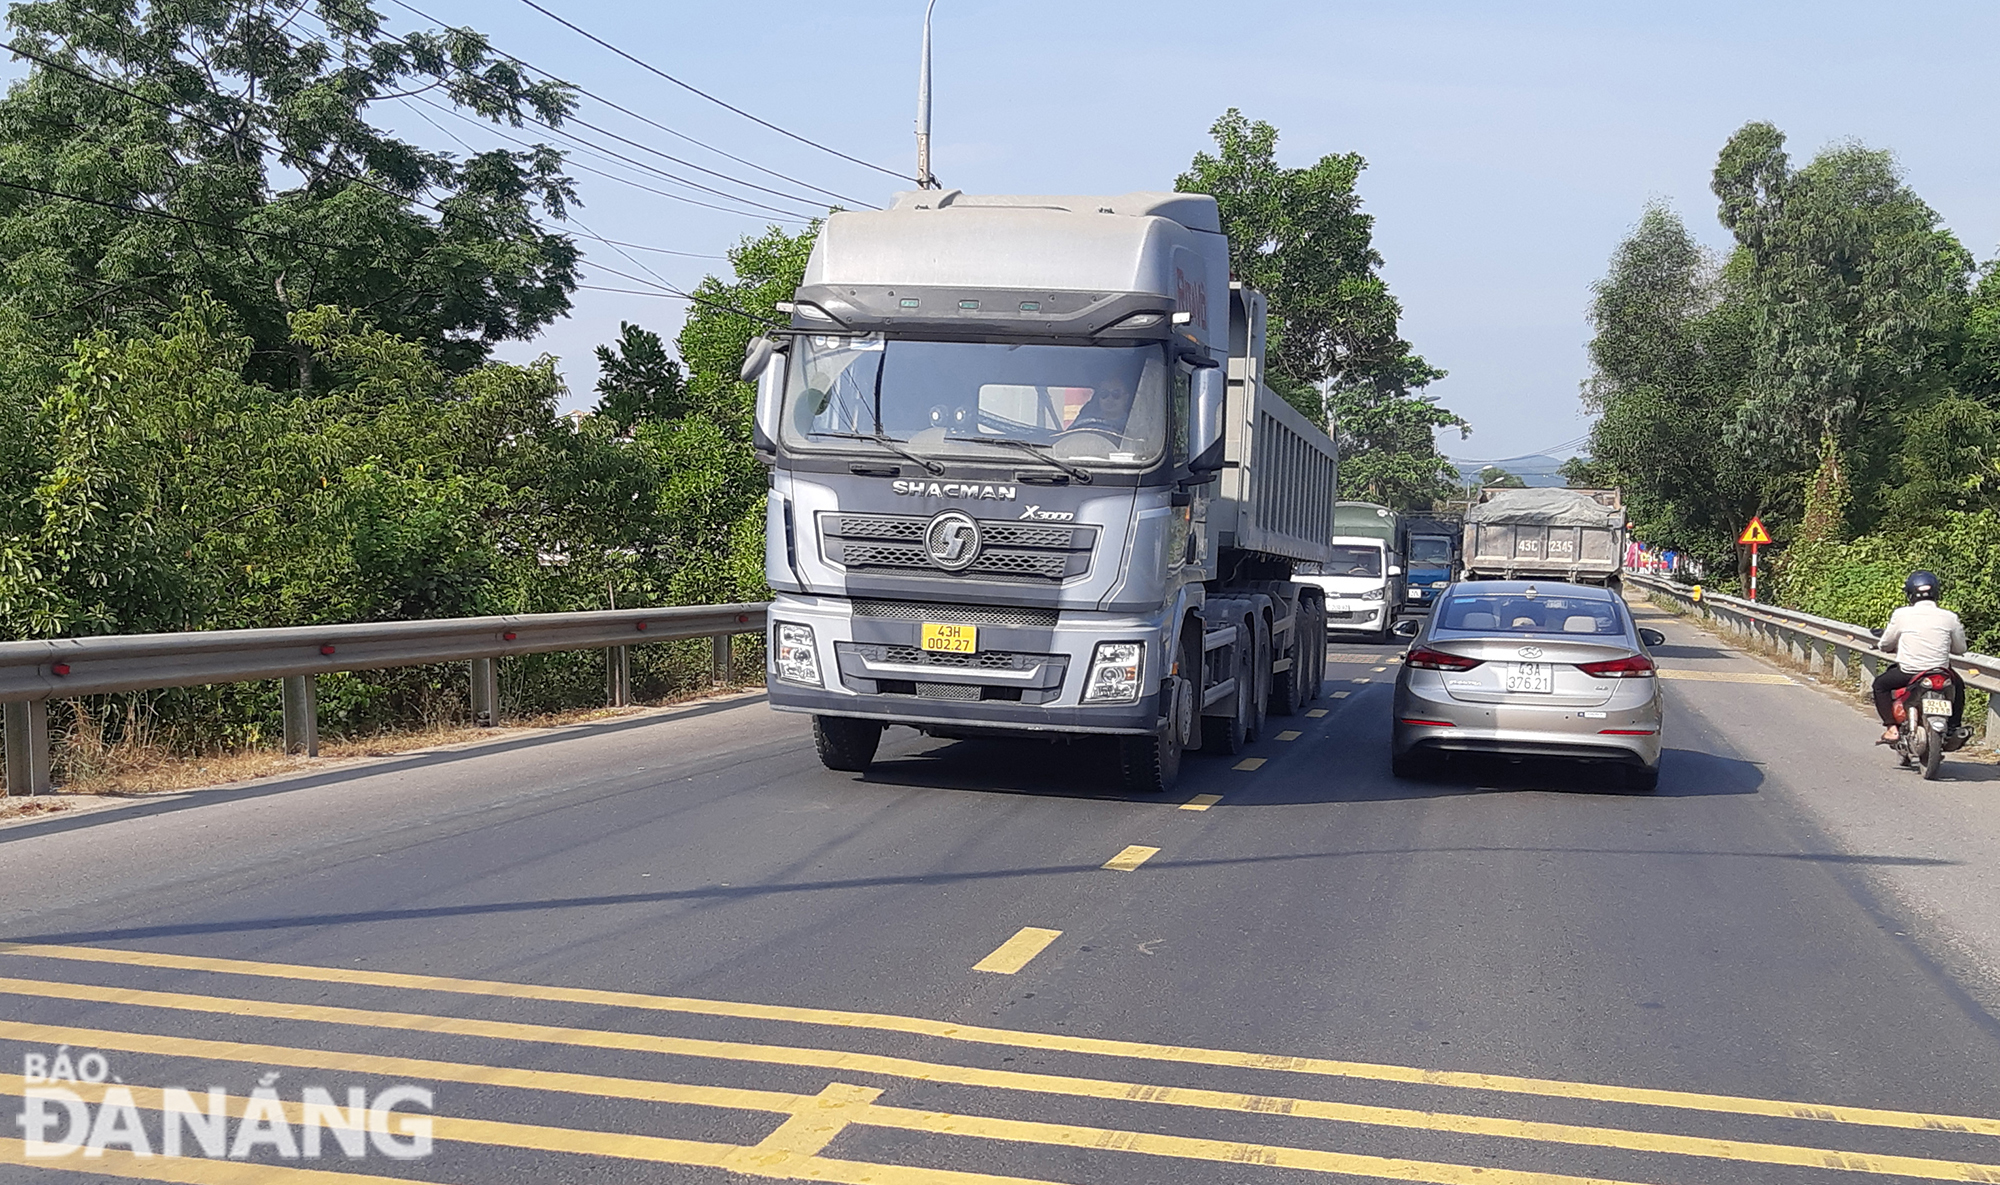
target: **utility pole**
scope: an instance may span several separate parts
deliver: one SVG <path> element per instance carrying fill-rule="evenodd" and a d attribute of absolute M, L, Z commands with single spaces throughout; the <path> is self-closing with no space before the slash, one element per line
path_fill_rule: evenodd
<path fill-rule="evenodd" d="M 930 167 L 931 83 L 931 17 L 937 0 L 929 0 L 926 10 L 923 28 L 916 131 L 917 147 L 916 180 L 920 189 L 936 188 L 937 184 Z"/>

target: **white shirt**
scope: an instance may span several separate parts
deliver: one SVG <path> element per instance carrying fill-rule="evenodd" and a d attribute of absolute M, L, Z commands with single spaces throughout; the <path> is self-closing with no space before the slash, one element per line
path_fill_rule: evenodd
<path fill-rule="evenodd" d="M 1948 667 L 1950 655 L 1966 653 L 1967 645 L 1964 628 L 1957 614 L 1929 601 L 1919 601 L 1894 611 L 1879 643 L 1881 649 L 1895 654 L 1897 665 L 1905 671 L 1914 673 Z"/>

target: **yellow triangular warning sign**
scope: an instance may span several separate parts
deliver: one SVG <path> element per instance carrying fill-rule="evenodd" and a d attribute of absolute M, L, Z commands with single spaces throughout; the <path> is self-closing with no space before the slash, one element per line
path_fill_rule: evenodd
<path fill-rule="evenodd" d="M 1772 540 L 1760 517 L 1753 517 L 1739 537 L 1738 544 L 1770 544 Z"/>

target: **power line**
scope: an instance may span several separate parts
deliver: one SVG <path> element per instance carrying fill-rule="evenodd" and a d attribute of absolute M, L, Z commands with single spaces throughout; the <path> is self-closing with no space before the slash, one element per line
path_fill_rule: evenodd
<path fill-rule="evenodd" d="M 570 167 L 615 181 L 651 193 L 688 204 L 741 216 L 759 218 L 763 216 L 745 210 L 723 206 L 658 189 L 630 179 L 576 162 L 566 162 Z M 454 110 L 418 97 L 418 102 L 423 102 L 447 114 L 451 115 L 510 142 L 527 147 L 535 147 L 530 143 L 479 123 Z M 802 223 L 810 220 L 810 216 L 780 210 L 726 194 L 721 194 L 726 198 L 778 213 L 783 220 Z M 637 165 L 642 168 L 683 184 L 690 184 L 649 166 Z M 453 135 L 412 106 L 412 111 L 447 135 Z M 471 152 L 478 151 L 469 144 L 455 135 L 451 136 Z M 410 98 L 398 100 L 409 106 Z M 584 150 L 595 155 L 595 151 L 591 149 Z"/>
<path fill-rule="evenodd" d="M 572 88 L 578 93 L 638 121 L 693 145 L 759 172 L 858 207 L 875 208 L 872 204 L 761 165 L 691 136 L 586 88 L 568 81 L 553 73 L 488 44 L 488 49 L 516 65 Z M 423 19 L 450 28 L 447 22 L 403 0 L 391 0 L 400 7 Z M 746 186 L 751 183 L 660 153 L 669 159 Z M 572 120 L 610 135 L 614 134 L 572 116 Z"/>
<path fill-rule="evenodd" d="M 848 154 L 793 132 L 750 113 L 673 76 L 560 16 L 533 0 L 521 0 L 525 4 L 597 45 L 698 96 L 769 129 L 802 143 L 848 161 L 903 180 L 911 180 L 907 175 Z"/>

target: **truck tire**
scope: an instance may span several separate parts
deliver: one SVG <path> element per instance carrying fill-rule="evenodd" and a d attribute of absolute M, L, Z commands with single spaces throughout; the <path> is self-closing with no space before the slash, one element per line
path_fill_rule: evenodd
<path fill-rule="evenodd" d="M 816 715 L 813 719 L 813 731 L 816 750 L 822 763 L 827 769 L 844 772 L 865 773 L 871 766 L 885 725 L 879 721 L 843 717 Z"/>
<path fill-rule="evenodd" d="M 1173 678 L 1173 704 L 1163 704 L 1168 710 L 1165 726 L 1152 735 L 1119 737 L 1119 753 L 1123 785 L 1128 792 L 1147 795 L 1165 793 L 1178 782 L 1185 749 L 1199 725 L 1200 654 L 1199 643 L 1183 634 L 1178 672 Z"/>
<path fill-rule="evenodd" d="M 1301 666 L 1307 659 L 1301 636 L 1302 613 L 1294 607 L 1292 629 L 1289 636 L 1291 640 L 1288 649 L 1292 663 L 1286 670 L 1273 673 L 1270 712 L 1281 717 L 1297 714 L 1303 702 L 1303 692 L 1306 684 Z"/>
<path fill-rule="evenodd" d="M 1207 716 L 1201 719 L 1202 750 L 1210 754 L 1234 755 L 1242 751 L 1250 738 L 1255 694 L 1252 678 L 1253 634 L 1239 633 L 1239 641 L 1230 647 L 1232 658 L 1231 676 L 1237 681 L 1233 713 L 1227 717 Z M 1248 629 L 1247 621 L 1238 630 Z"/>
<path fill-rule="evenodd" d="M 1254 741 L 1263 738 L 1267 729 L 1271 684 L 1271 641 L 1260 620 L 1254 617 L 1245 620 L 1244 627 L 1254 638 L 1250 666 L 1251 712 L 1247 731 L 1248 739 Z"/>
<path fill-rule="evenodd" d="M 1314 601 L 1307 630 L 1303 636 L 1312 641 L 1308 648 L 1311 657 L 1310 670 L 1311 676 L 1307 684 L 1307 702 L 1320 700 L 1324 693 L 1327 641 L 1325 607 L 1323 601 Z"/>

